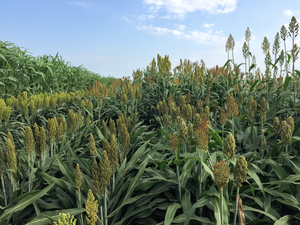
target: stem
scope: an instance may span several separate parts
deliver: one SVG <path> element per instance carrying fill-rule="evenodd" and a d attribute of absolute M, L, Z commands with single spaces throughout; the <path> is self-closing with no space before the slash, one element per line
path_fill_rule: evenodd
<path fill-rule="evenodd" d="M 220 209 L 221 211 L 220 215 L 221 219 L 221 225 L 223 225 L 223 188 L 220 188 Z"/>
<path fill-rule="evenodd" d="M 115 188 L 115 173 L 113 174 L 112 185 L 112 194 L 114 192 Z"/>
<path fill-rule="evenodd" d="M 107 191 L 105 188 L 104 201 L 104 213 L 105 219 L 104 217 L 105 221 L 105 225 L 108 225 L 107 212 L 107 201 L 106 197 Z"/>
<path fill-rule="evenodd" d="M 103 210 L 101 205 L 100 210 L 101 224 L 101 225 L 105 225 L 104 224 L 103 221 L 104 223 L 103 216 Z"/>
<path fill-rule="evenodd" d="M 4 196 L 5 203 L 5 207 L 7 207 L 7 200 L 5 187 L 4 182 L 3 174 L 1 174 L 2 187 Z"/>
<path fill-rule="evenodd" d="M 288 149 L 288 145 L 286 145 L 286 152 L 285 159 L 287 165 L 287 159 Z"/>
<path fill-rule="evenodd" d="M 181 202 L 181 188 L 180 183 L 179 172 L 179 168 L 177 164 L 176 169 L 177 167 L 177 172 L 178 186 L 179 198 L 179 202 Z"/>
<path fill-rule="evenodd" d="M 234 225 L 236 225 L 237 214 L 238 206 L 238 202 L 239 190 L 239 186 L 237 189 L 236 202 L 236 204 L 234 218 Z"/>

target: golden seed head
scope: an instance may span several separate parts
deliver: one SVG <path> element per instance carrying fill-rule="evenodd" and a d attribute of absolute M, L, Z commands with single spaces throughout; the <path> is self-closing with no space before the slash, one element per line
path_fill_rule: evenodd
<path fill-rule="evenodd" d="M 241 187 L 243 182 L 245 182 L 247 180 L 248 166 L 247 162 L 244 156 L 239 156 L 237 159 L 236 164 L 234 168 L 234 182 L 238 185 L 236 186 Z"/>
<path fill-rule="evenodd" d="M 7 162 L 8 168 L 14 170 L 15 174 L 17 171 L 17 161 L 15 147 L 13 143 L 10 138 L 7 138 L 7 143 L 6 152 Z"/>
<path fill-rule="evenodd" d="M 21 101 L 21 105 L 23 113 L 25 116 L 28 114 L 28 103 L 26 102 L 22 99 Z"/>
<path fill-rule="evenodd" d="M 115 173 L 118 167 L 118 145 L 116 139 L 115 134 L 112 134 L 110 142 L 111 142 L 110 145 L 111 156 L 110 161 L 111 163 L 112 173 Z"/>
<path fill-rule="evenodd" d="M 90 135 L 90 154 L 91 156 L 95 156 L 97 152 L 96 149 L 95 142 L 92 132 Z"/>
<path fill-rule="evenodd" d="M 191 95 L 190 91 L 189 91 L 186 97 L 186 102 L 188 105 L 191 101 Z"/>
<path fill-rule="evenodd" d="M 213 172 L 215 180 L 216 185 L 221 189 L 227 185 L 229 181 L 230 177 L 230 170 L 228 166 L 229 165 L 226 165 L 224 160 L 222 159 L 221 161 L 214 163 L 214 168 Z"/>
<path fill-rule="evenodd" d="M 204 129 L 196 129 L 195 132 L 195 140 L 197 144 L 197 148 L 198 150 L 207 151 L 208 147 L 209 136 L 208 135 L 205 131 Z"/>
<path fill-rule="evenodd" d="M 168 118 L 166 114 L 164 114 L 164 123 L 168 129 L 169 122 Z"/>
<path fill-rule="evenodd" d="M 54 224 L 57 225 L 76 225 L 76 223 L 77 219 L 75 219 L 74 218 L 74 215 L 70 216 L 70 214 L 60 213 L 58 218 L 58 222 L 57 224 L 54 220 Z M 73 218 L 74 220 L 73 222 Z"/>
<path fill-rule="evenodd" d="M 100 185 L 101 187 L 100 180 L 100 173 L 98 164 L 96 160 L 96 158 L 93 162 L 92 173 L 92 177 L 93 187 L 96 193 L 97 192 L 99 195 L 100 191 Z"/>
<path fill-rule="evenodd" d="M 88 109 L 89 107 L 89 112 L 92 113 L 93 111 L 93 104 L 90 100 L 89 104 Z"/>
<path fill-rule="evenodd" d="M 35 102 L 36 101 L 32 100 L 29 102 L 30 107 L 30 111 L 32 115 L 33 114 L 35 109 Z"/>
<path fill-rule="evenodd" d="M 273 126 L 273 131 L 276 132 L 274 133 L 278 135 L 280 130 L 280 121 L 278 117 L 275 117 L 274 119 Z"/>
<path fill-rule="evenodd" d="M 35 149 L 35 143 L 32 131 L 30 126 L 28 126 L 26 127 L 25 136 L 25 145 L 26 151 L 28 154 L 32 154 Z"/>
<path fill-rule="evenodd" d="M 225 125 L 227 121 L 227 117 L 224 106 L 221 110 L 220 114 L 220 118 L 219 122 L 221 125 Z"/>
<path fill-rule="evenodd" d="M 114 134 L 116 137 L 117 135 L 116 128 L 114 120 L 113 121 L 110 117 L 109 126 L 109 127 L 111 135 Z"/>
<path fill-rule="evenodd" d="M 39 153 L 42 154 L 44 152 L 46 144 L 46 133 L 44 128 L 42 125 L 39 135 Z"/>
<path fill-rule="evenodd" d="M 203 101 L 200 99 L 198 99 L 197 102 L 197 107 L 200 111 L 202 109 L 203 105 Z"/>
<path fill-rule="evenodd" d="M 231 133 L 226 137 L 226 139 L 224 145 L 223 152 L 224 158 L 228 160 L 229 159 L 233 159 L 235 155 L 236 151 L 237 153 L 236 148 L 235 139 Z"/>
<path fill-rule="evenodd" d="M 95 198 L 91 189 L 89 189 L 85 206 L 87 215 L 86 218 L 87 224 L 95 225 L 97 221 L 98 206 L 97 201 Z"/>
<path fill-rule="evenodd" d="M 180 123 L 180 136 L 183 141 L 186 142 L 188 138 L 188 131 L 186 125 L 186 124 L 183 118 L 181 118 Z"/>
<path fill-rule="evenodd" d="M 260 111 L 261 121 L 264 123 L 266 121 L 267 109 L 267 103 L 265 98 L 263 97 L 260 104 Z"/>
<path fill-rule="evenodd" d="M 75 176 L 75 185 L 78 190 L 80 190 L 80 188 L 82 184 L 81 177 L 81 173 L 80 169 L 79 164 L 76 165 Z"/>
<path fill-rule="evenodd" d="M 107 153 L 104 149 L 102 156 L 102 158 L 99 165 L 100 179 L 100 190 L 99 195 L 103 196 L 105 193 L 105 189 L 109 186 L 110 182 L 111 172 L 111 167 L 110 162 L 107 155 Z"/>
<path fill-rule="evenodd" d="M 179 107 L 183 106 L 186 102 L 185 97 L 181 95 L 179 97 L 178 104 L 177 102 L 178 107 Z"/>
<path fill-rule="evenodd" d="M 123 157 L 126 157 L 127 156 L 130 145 L 130 137 L 125 124 L 122 124 L 121 135 L 121 145 L 123 153 Z"/>
<path fill-rule="evenodd" d="M 86 101 L 82 100 L 80 106 L 81 110 L 84 111 L 85 107 L 85 102 Z"/>
<path fill-rule="evenodd" d="M 176 149 L 177 151 L 179 141 L 176 134 L 174 132 L 169 138 L 169 143 L 170 147 L 172 150 L 172 151 L 176 152 Z"/>
<path fill-rule="evenodd" d="M 2 116 L 5 121 L 8 122 L 10 118 L 11 114 L 11 107 L 9 106 L 5 107 L 4 107 L 3 111 L 3 115 Z"/>

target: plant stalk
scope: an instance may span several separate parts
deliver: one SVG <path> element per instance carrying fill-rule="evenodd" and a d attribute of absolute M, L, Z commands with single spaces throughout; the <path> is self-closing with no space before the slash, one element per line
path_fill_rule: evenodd
<path fill-rule="evenodd" d="M 238 208 L 238 202 L 239 190 L 239 186 L 237 189 L 236 202 L 236 204 L 234 218 L 234 225 L 236 225 L 237 214 Z"/>

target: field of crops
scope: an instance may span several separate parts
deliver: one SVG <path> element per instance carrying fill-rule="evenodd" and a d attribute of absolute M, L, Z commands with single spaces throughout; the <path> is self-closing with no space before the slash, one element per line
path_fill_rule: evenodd
<path fill-rule="evenodd" d="M 228 59 L 224 66 L 207 69 L 203 61 L 202 65 L 185 60 L 171 72 L 169 56 L 162 57 L 158 54 L 145 71 L 138 70 L 133 72 L 133 80 L 101 77 L 81 67 L 71 66 L 58 56 L 34 57 L 9 42 L 0 42 L 0 225 L 39 224 L 76 224 L 127 225 L 182 224 L 186 225 L 203 224 L 221 225 L 230 224 L 300 224 L 300 121 L 299 82 L 300 72 L 293 67 L 298 57 L 299 49 L 295 43 L 289 54 L 285 49 L 280 52 L 279 33 L 275 37 L 273 48 L 275 62 L 271 61 L 269 40 L 263 39 L 262 48 L 266 56 L 266 70 L 264 74 L 257 68 L 255 58 L 249 51 L 250 29 L 246 31 L 246 40 L 242 50 L 246 61 L 238 66 L 233 60 L 234 38 L 230 35 L 226 44 Z M 289 25 L 289 32 L 283 25 L 280 34 L 283 40 L 290 36 L 294 39 L 297 35 L 299 27 L 294 16 Z M 246 73 L 239 71 L 244 64 Z M 228 58 L 231 49 L 232 59 Z"/>

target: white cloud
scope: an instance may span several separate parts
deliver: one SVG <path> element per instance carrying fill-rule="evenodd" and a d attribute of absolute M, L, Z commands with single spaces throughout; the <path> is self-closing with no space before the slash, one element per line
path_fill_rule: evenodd
<path fill-rule="evenodd" d="M 199 10 L 208 12 L 214 14 L 224 13 L 228 13 L 234 11 L 237 7 L 237 0 L 200 0 L 202 1 L 196 0 L 144 0 L 143 3 L 145 4 L 149 4 L 161 7 L 163 7 L 170 13 L 177 14 L 180 18 L 184 18 L 185 14 Z"/>
<path fill-rule="evenodd" d="M 214 25 L 214 24 L 203 23 L 203 26 L 207 28 L 208 28 Z"/>
<path fill-rule="evenodd" d="M 287 15 L 289 16 L 294 14 L 293 13 L 291 10 L 288 10 L 284 11 L 285 12 L 282 14 Z"/>
<path fill-rule="evenodd" d="M 145 25 L 141 26 L 137 26 L 136 28 L 141 30 L 145 30 L 155 35 L 162 36 L 167 35 L 171 35 L 175 36 L 180 39 L 193 40 L 200 44 L 214 44 L 212 45 L 219 44 L 223 44 L 225 45 L 227 39 L 223 36 L 222 31 L 215 32 L 215 34 L 212 33 L 212 30 L 209 30 L 208 33 L 196 31 L 189 31 L 186 33 L 183 32 L 175 29 L 170 29 L 166 28 L 156 27 L 151 24 L 148 26 Z"/>
<path fill-rule="evenodd" d="M 169 15 L 167 15 L 160 18 L 167 19 L 171 19 L 171 16 Z"/>
<path fill-rule="evenodd" d="M 135 21 L 134 20 L 130 20 L 130 19 L 124 16 L 121 16 L 122 19 L 126 21 L 131 23 Z"/>
<path fill-rule="evenodd" d="M 138 15 L 138 20 L 143 20 L 141 21 L 149 19 L 153 19 L 156 17 L 153 15 L 140 15 L 139 17 Z"/>
<path fill-rule="evenodd" d="M 186 28 L 186 26 L 184 25 L 178 25 L 177 28 L 179 30 L 185 30 Z"/>

